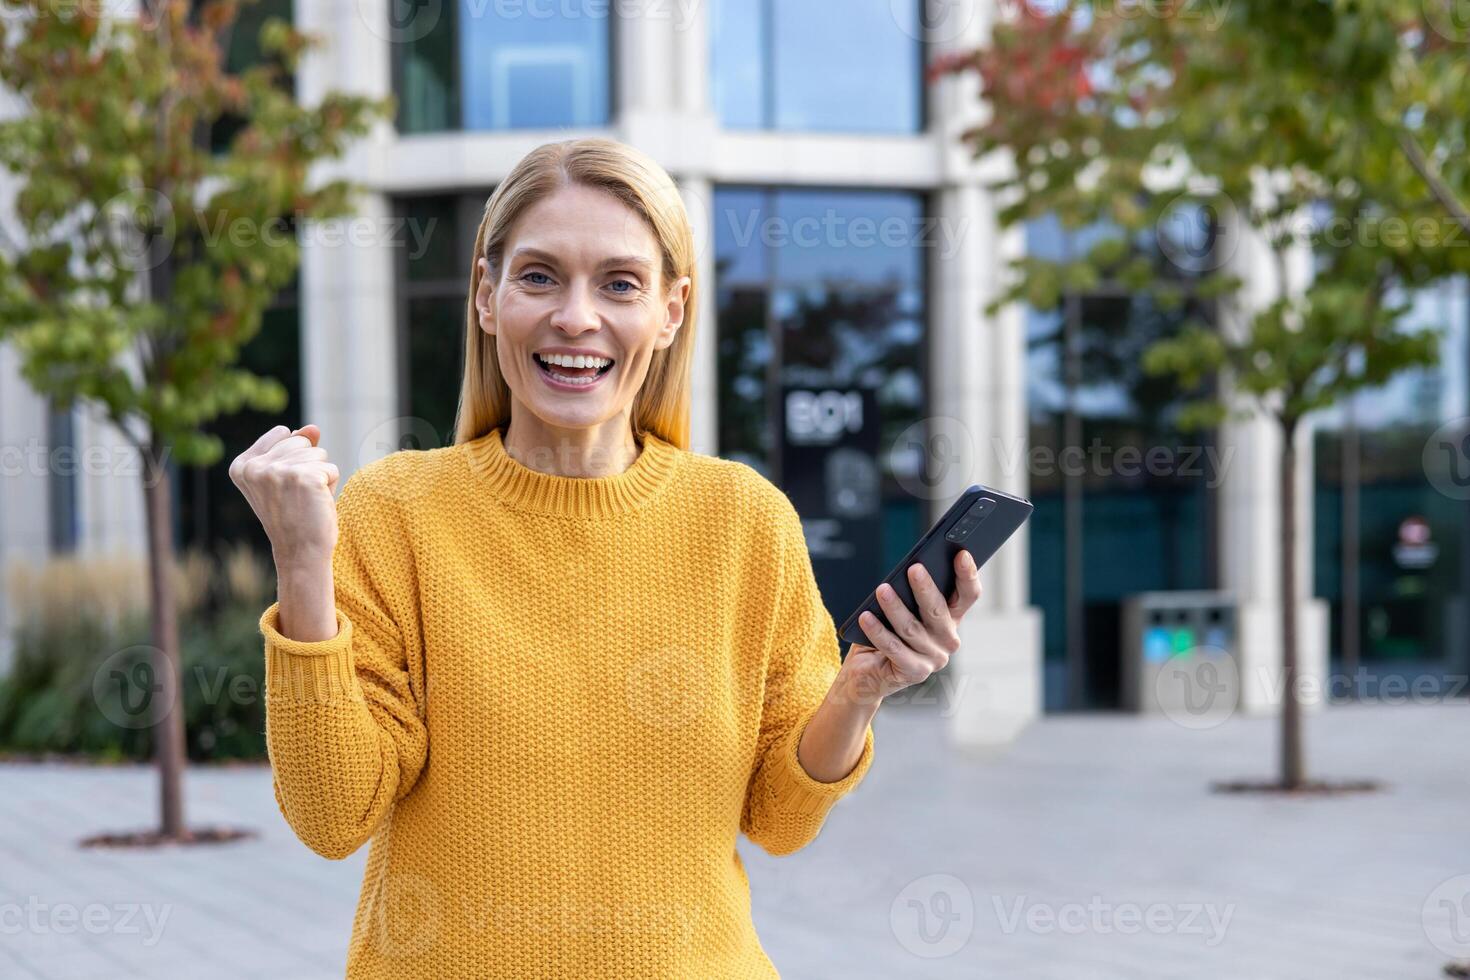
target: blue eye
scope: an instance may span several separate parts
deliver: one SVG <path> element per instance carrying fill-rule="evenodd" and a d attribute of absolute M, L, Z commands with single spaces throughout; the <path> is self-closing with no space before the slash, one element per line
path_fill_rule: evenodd
<path fill-rule="evenodd" d="M 632 291 L 636 291 L 637 285 L 628 280 L 616 280 L 612 285 L 622 284 L 627 285 L 631 288 L 628 290 L 618 290 L 625 294 Z"/>
<path fill-rule="evenodd" d="M 528 280 L 533 276 L 541 276 L 549 279 L 546 274 L 538 271 L 531 271 L 519 277 L 523 280 Z M 532 284 L 540 285 L 545 284 L 537 282 Z"/>

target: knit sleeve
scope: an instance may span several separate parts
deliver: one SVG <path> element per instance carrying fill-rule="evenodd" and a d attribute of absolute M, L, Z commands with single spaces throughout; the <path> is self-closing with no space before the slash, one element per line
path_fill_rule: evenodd
<path fill-rule="evenodd" d="M 395 802 L 411 792 L 427 760 L 428 737 L 423 708 L 424 677 L 411 551 L 387 501 L 374 495 L 359 469 L 343 485 L 337 501 L 339 535 L 332 562 L 338 634 L 321 641 L 295 641 L 279 632 L 279 600 L 269 606 L 258 621 L 265 643 L 266 739 L 277 805 L 297 836 L 316 853 L 333 860 L 347 857 L 372 836 Z"/>
<path fill-rule="evenodd" d="M 782 492 L 774 524 L 778 533 L 777 589 L 755 770 L 749 784 L 740 829 L 767 852 L 776 856 L 790 854 L 814 841 L 831 807 L 861 781 L 873 761 L 873 734 L 871 723 L 865 730 L 862 752 L 848 775 L 835 782 L 816 781 L 802 766 L 796 753 L 801 736 L 832 685 L 841 664 L 835 624 L 822 599 L 796 511 Z"/>

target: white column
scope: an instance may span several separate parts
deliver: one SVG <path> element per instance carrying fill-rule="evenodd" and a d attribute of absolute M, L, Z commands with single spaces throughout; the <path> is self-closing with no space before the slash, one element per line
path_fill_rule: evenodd
<path fill-rule="evenodd" d="M 1021 229 L 999 230 L 996 199 L 982 186 L 994 174 L 983 172 L 957 138 L 961 130 L 978 123 L 981 110 L 974 78 L 948 79 L 936 94 L 931 131 L 944 152 L 945 183 L 935 199 L 940 228 L 930 252 L 932 296 L 929 368 L 931 405 L 930 434 L 951 440 L 959 466 L 930 502 L 931 523 L 972 482 L 1024 496 L 1029 492 L 1024 325 L 1022 311 L 1014 306 L 988 317 L 983 307 L 1001 291 L 1007 262 L 1025 248 Z M 947 669 L 955 674 L 947 695 L 951 733 L 959 746 L 978 747 L 1007 743 L 1042 712 L 1042 640 L 1040 611 L 1029 604 L 1029 540 L 1025 527 L 988 562 L 981 573 L 983 597 L 961 623 L 962 647 Z M 935 48 L 976 46 L 988 35 L 988 7 L 970 2 L 949 5 L 945 19 L 930 26 L 939 34 Z"/>
<path fill-rule="evenodd" d="M 49 554 L 48 497 L 51 458 L 47 441 L 47 405 L 19 375 L 20 360 L 12 344 L 0 344 L 0 560 L 0 648 L 0 673 L 9 668 L 12 659 L 14 618 L 10 607 L 8 582 L 13 568 L 40 565 Z"/>
<path fill-rule="evenodd" d="M 143 486 L 142 462 L 138 453 L 96 405 L 80 404 L 73 411 L 76 452 L 70 463 L 75 474 L 78 515 L 78 553 L 96 556 L 123 554 L 144 558 L 147 553 L 147 517 Z M 178 493 L 174 492 L 174 505 L 178 505 Z"/>
<path fill-rule="evenodd" d="M 318 229 L 318 239 L 302 249 L 301 284 L 304 422 L 319 424 L 322 434 L 321 443 L 338 466 L 343 482 L 353 470 L 398 448 L 399 431 L 420 432 L 424 425 L 400 418 L 397 377 L 398 359 L 394 296 L 395 246 L 386 233 L 375 236 L 371 242 L 354 244 L 347 235 L 339 244 L 326 244 L 327 226 Z M 389 228 L 390 202 L 384 194 L 364 194 L 360 199 L 356 221 L 371 222 L 373 227 Z M 452 441 L 453 433 L 438 433 L 442 445 Z"/>
<path fill-rule="evenodd" d="M 700 292 L 696 300 L 696 340 L 692 373 L 691 450 L 715 456 L 718 450 L 718 370 L 716 284 L 715 277 L 713 235 L 713 191 L 711 181 L 701 177 L 683 177 L 679 181 L 685 204 L 694 231 L 697 274 Z"/>
<path fill-rule="evenodd" d="M 337 225 L 327 223 L 304 229 L 301 257 L 301 332 L 303 348 L 303 421 L 320 425 L 323 445 L 339 468 L 343 481 L 357 468 L 396 448 L 401 421 L 397 377 L 396 309 L 394 292 L 396 252 L 406 237 L 393 229 L 391 200 L 383 193 L 359 193 L 354 216 Z M 299 100 L 313 106 L 328 89 L 380 98 L 392 92 L 390 30 L 387 5 L 362 4 L 352 0 L 324 0 L 295 6 L 296 27 L 322 36 L 327 43 L 304 59 L 297 83 Z M 395 136 L 390 122 L 383 121 L 368 138 L 356 141 L 343 161 L 314 168 L 313 180 L 346 174 L 370 187 L 375 185 Z M 452 442 L 453 433 L 439 433 L 442 443 Z"/>
<path fill-rule="evenodd" d="M 1280 428 L 1274 419 L 1257 410 L 1248 420 L 1227 422 L 1220 430 L 1221 453 L 1230 453 L 1219 492 L 1220 587 L 1236 596 L 1240 605 L 1237 645 L 1241 679 L 1241 710 L 1248 713 L 1270 713 L 1280 709 L 1282 661 L 1281 620 L 1283 597 L 1279 561 L 1283 542 L 1279 489 L 1282 440 Z M 1327 670 L 1328 603 L 1312 596 L 1313 483 L 1311 426 L 1303 423 L 1297 434 L 1296 511 L 1297 543 L 1296 560 L 1299 672 L 1308 709 L 1318 705 Z M 1266 242 L 1239 223 L 1226 234 L 1231 250 L 1227 261 L 1244 283 L 1238 302 L 1222 313 L 1221 329 L 1229 336 L 1242 336 L 1252 312 L 1270 303 L 1279 293 L 1281 278 Z M 1299 291 L 1310 277 L 1310 254 L 1298 247 L 1289 257 L 1286 273 L 1288 290 Z"/>

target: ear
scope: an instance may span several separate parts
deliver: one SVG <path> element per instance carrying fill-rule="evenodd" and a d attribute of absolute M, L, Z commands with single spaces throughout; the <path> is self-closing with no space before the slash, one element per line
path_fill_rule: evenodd
<path fill-rule="evenodd" d="M 487 334 L 495 335 L 496 331 L 494 282 L 488 266 L 488 260 L 482 256 L 477 259 L 476 264 L 480 277 L 475 296 L 475 303 L 479 325 Z"/>
<path fill-rule="evenodd" d="M 687 275 L 677 280 L 670 289 L 666 306 L 667 322 L 660 332 L 655 345 L 655 349 L 664 349 L 672 344 L 686 316 L 688 298 L 692 288 L 692 278 Z"/>

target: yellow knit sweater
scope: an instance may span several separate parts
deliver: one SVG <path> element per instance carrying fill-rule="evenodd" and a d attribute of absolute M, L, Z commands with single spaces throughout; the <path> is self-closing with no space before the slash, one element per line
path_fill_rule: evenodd
<path fill-rule="evenodd" d="M 746 464 L 685 451 L 651 434 L 629 469 L 609 478 L 568 478 L 542 473 L 507 454 L 499 429 L 467 444 L 391 454 L 352 473 L 338 496 L 339 541 L 333 558 L 339 634 L 321 642 L 295 642 L 278 632 L 278 602 L 264 611 L 268 746 L 278 807 L 299 838 L 325 858 L 344 858 L 372 839 L 348 953 L 347 977 L 378 980 L 501 978 L 766 978 L 778 976 L 752 927 L 749 882 L 734 843 L 740 831 L 772 855 L 787 855 L 814 840 L 833 804 L 860 782 L 873 760 L 871 725 L 857 766 L 839 782 L 817 782 L 798 763 L 797 742 L 840 668 L 837 632 L 818 590 L 796 512 L 783 492 Z"/>

